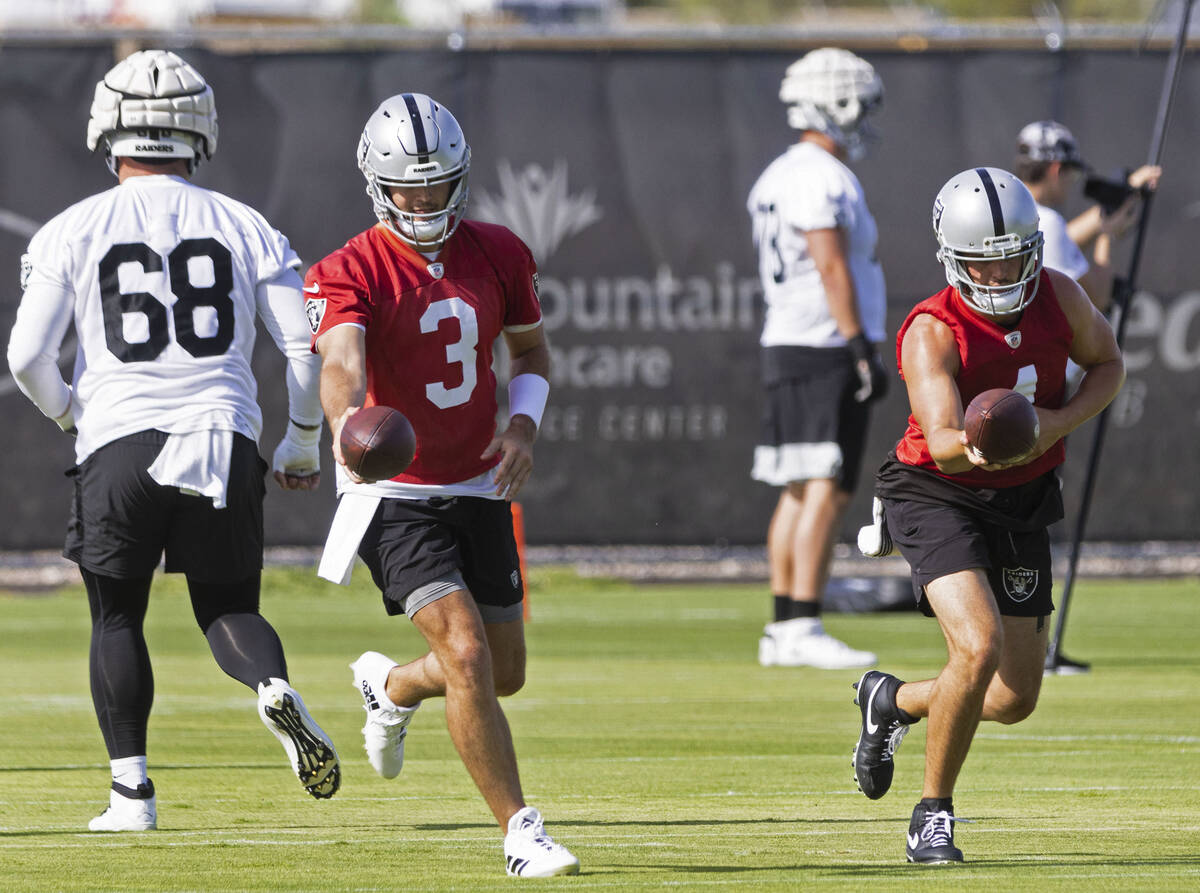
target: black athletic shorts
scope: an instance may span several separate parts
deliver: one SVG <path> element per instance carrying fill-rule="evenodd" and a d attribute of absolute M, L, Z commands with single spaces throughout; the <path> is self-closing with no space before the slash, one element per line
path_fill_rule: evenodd
<path fill-rule="evenodd" d="M 384 498 L 358 549 L 383 597 L 384 606 L 390 616 L 405 613 L 410 616 L 429 603 L 458 589 L 470 592 L 485 622 L 498 623 L 521 618 L 524 588 L 513 530 L 511 507 L 507 501 L 463 496 L 416 500 Z"/>
<path fill-rule="evenodd" d="M 752 478 L 776 486 L 811 479 L 835 479 L 842 491 L 853 492 L 858 484 L 866 442 L 869 417 L 869 405 L 853 400 L 859 383 L 848 348 L 810 348 L 794 346 L 764 347 L 762 357 L 765 394 L 759 443 L 755 451 Z"/>
<path fill-rule="evenodd" d="M 74 480 L 74 497 L 63 556 L 100 575 L 126 579 L 152 575 L 165 551 L 167 573 L 183 573 L 193 580 L 206 583 L 232 583 L 244 580 L 262 569 L 264 477 L 267 469 L 253 440 L 234 434 L 225 508 L 215 509 L 211 498 L 182 493 L 178 488 L 158 484 L 147 473 L 169 436 L 163 432 L 150 429 L 107 443 L 66 474 Z"/>
<path fill-rule="evenodd" d="M 888 532 L 911 567 L 914 593 L 923 613 L 933 616 L 924 594 L 924 586 L 940 577 L 976 567 L 985 570 L 1001 616 L 1047 616 L 1053 611 L 1051 550 L 1047 526 L 1062 517 L 1061 494 L 1057 478 L 1052 472 L 1019 487 L 975 491 L 928 472 L 898 463 L 893 454 L 877 474 L 877 492 L 883 501 Z"/>

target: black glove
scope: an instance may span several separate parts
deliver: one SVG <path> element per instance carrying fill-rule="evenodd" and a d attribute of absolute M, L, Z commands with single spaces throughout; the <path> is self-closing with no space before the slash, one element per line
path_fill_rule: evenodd
<path fill-rule="evenodd" d="M 881 400 L 888 392 L 889 376 L 875 347 L 861 333 L 848 340 L 848 345 L 854 364 L 854 368 L 859 380 L 859 386 L 853 395 L 856 402 L 865 403 Z"/>

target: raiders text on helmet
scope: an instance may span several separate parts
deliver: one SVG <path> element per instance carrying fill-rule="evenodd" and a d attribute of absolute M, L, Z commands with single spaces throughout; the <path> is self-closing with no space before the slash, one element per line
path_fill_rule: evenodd
<path fill-rule="evenodd" d="M 147 50 L 134 53 L 113 67 L 97 85 L 88 124 L 87 145 L 92 152 L 103 145 L 110 169 L 116 174 L 115 157 L 180 158 L 188 160 L 190 171 L 202 160 L 212 157 L 217 145 L 217 119 L 213 92 L 202 76 L 190 65 L 172 52 L 159 50 Z"/>
<path fill-rule="evenodd" d="M 1042 264 L 1043 235 L 1040 231 L 1037 206 L 1027 187 L 1013 174 L 997 168 L 973 168 L 955 175 L 940 190 L 933 205 L 933 225 L 939 248 L 936 256 L 943 263 L 948 283 L 957 288 L 962 298 L 986 316 L 999 316 L 1014 313 L 1026 307 L 1036 295 Z M 1020 274 L 1015 282 L 991 286 L 975 283 L 967 270 L 967 262 L 998 260 L 1020 258 Z"/>
<path fill-rule="evenodd" d="M 788 68 L 780 88 L 780 99 L 788 105 L 788 123 L 793 129 L 818 131 L 827 135 L 845 149 L 850 159 L 857 160 L 865 154 L 865 141 L 875 135 L 865 119 L 882 102 L 883 86 L 872 65 L 853 53 L 840 48 L 821 48 L 810 52 Z"/>
<path fill-rule="evenodd" d="M 448 110 L 425 94 L 405 93 L 386 99 L 368 120 L 359 142 L 357 163 L 367 181 L 367 190 L 379 220 L 405 242 L 422 251 L 436 251 L 454 232 L 464 216 L 469 193 L 467 182 L 470 163 L 470 150 L 458 122 Z M 431 186 L 443 183 L 452 183 L 446 206 L 438 211 L 416 213 L 401 211 L 392 198 L 388 187 L 410 187 Z"/>

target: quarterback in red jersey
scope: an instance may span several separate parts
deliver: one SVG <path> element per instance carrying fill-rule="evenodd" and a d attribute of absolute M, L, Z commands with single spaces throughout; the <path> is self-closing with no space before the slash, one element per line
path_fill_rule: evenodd
<path fill-rule="evenodd" d="M 578 873 L 579 860 L 545 833 L 540 812 L 524 802 L 511 735 L 497 696 L 518 692 L 524 682 L 523 587 L 509 504 L 533 471 L 532 449 L 549 390 L 549 352 L 542 326 L 534 259 L 520 239 L 504 227 L 464 220 L 471 149 L 450 110 L 423 94 L 403 93 L 385 100 L 367 121 L 357 156 L 379 223 L 310 268 L 304 292 L 315 350 L 322 356 L 321 399 L 333 436 L 340 499 L 319 574 L 346 583 L 356 550 L 368 566 L 389 614 L 406 614 L 428 642 L 429 652 L 403 665 L 378 652 L 366 651 L 351 666 L 367 715 L 363 731 L 370 764 L 386 779 L 400 774 L 408 725 L 423 699 L 445 696 L 447 723 L 454 745 L 503 831 L 507 874 L 538 877 Z M 339 446 L 340 431 L 349 415 L 370 404 L 392 406 L 409 418 L 416 434 L 417 452 L 408 470 L 389 481 L 365 481 L 347 472 Z M 492 344 L 503 336 L 509 358 L 509 423 L 498 431 Z"/>
<path fill-rule="evenodd" d="M 1106 407 L 1124 383 L 1124 365 L 1111 328 L 1073 278 L 1043 266 L 1037 207 L 1027 188 L 1012 174 L 995 168 L 975 168 L 957 174 L 941 189 L 934 204 L 933 223 L 949 287 L 913 308 L 898 334 L 898 360 L 912 410 L 906 433 L 876 476 L 876 525 L 859 535 L 864 551 L 882 554 L 894 541 L 912 568 L 913 587 L 923 612 L 937 617 L 947 643 L 948 661 L 935 679 L 906 683 L 887 673 L 870 670 L 856 684 L 862 726 L 853 757 L 858 786 L 871 800 L 884 796 L 893 778 L 893 755 L 912 722 L 928 717 L 923 792 L 911 818 L 906 850 L 909 862 L 928 864 L 963 861 L 963 854 L 954 844 L 952 792 L 980 719 L 1013 724 L 1031 715 L 1040 692 L 1052 607 L 1049 525 L 1063 516 L 1059 482 L 1054 470 L 1064 459 L 1063 438 Z M 1007 464 L 989 464 L 970 448 L 963 428 L 964 407 L 980 391 L 998 387 L 1013 388 L 1031 400 L 1039 418 L 1040 436 L 1030 453 Z M 1068 357 L 1086 371 L 1078 390 L 1067 399 L 1064 373 Z"/>

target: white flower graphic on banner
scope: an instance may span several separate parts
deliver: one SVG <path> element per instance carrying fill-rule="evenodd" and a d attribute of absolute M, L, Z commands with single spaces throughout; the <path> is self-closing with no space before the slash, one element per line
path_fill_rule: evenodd
<path fill-rule="evenodd" d="M 474 216 L 481 220 L 507 226 L 524 240 L 540 263 L 552 255 L 565 239 L 601 219 L 602 213 L 596 204 L 594 190 L 588 190 L 577 195 L 568 193 L 567 166 L 564 161 L 557 161 L 549 173 L 539 165 L 532 164 L 517 173 L 505 159 L 497 166 L 500 195 L 493 195 L 481 189 L 474 203 Z"/>

